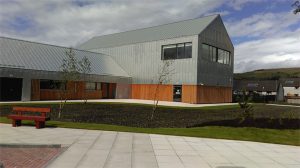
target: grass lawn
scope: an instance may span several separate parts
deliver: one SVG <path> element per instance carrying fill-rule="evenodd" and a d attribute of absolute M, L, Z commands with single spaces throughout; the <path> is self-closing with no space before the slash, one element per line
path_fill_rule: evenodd
<path fill-rule="evenodd" d="M 47 121 L 46 126 L 51 127 L 73 128 L 80 129 L 104 130 L 109 131 L 133 132 L 144 133 L 171 135 L 183 136 L 198 137 L 212 138 L 223 139 L 242 140 L 247 141 L 253 141 L 271 143 L 280 144 L 293 145 L 300 146 L 300 130 L 284 130 L 270 129 L 250 128 L 246 127 L 242 128 L 224 127 L 210 126 L 205 127 L 185 128 L 142 128 L 122 126 L 111 125 L 103 124 L 81 123 L 68 122 L 52 121 Z M 10 123 L 11 121 L 4 117 L 0 117 L 0 123 Z M 30 121 L 24 121 L 23 124 L 26 125 L 34 125 L 34 123 Z"/>

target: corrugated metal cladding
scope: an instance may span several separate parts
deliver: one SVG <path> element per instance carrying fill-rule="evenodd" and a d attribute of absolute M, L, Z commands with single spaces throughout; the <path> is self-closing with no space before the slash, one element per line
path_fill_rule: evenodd
<path fill-rule="evenodd" d="M 32 70 L 41 71 L 56 72 L 60 71 L 63 60 L 66 58 L 66 53 L 69 49 L 68 48 L 50 45 L 19 40 L 2 37 L 0 37 L 0 67 L 2 67 L 1 73 L 4 73 L 3 68 L 14 68 Z M 80 60 L 85 56 L 90 60 L 91 64 L 91 75 L 112 76 L 129 78 L 130 76 L 109 56 L 102 54 L 79 50 L 74 49 L 75 55 L 78 60 Z"/>
<path fill-rule="evenodd" d="M 197 57 L 198 35 L 192 36 L 187 36 L 179 38 L 161 40 L 149 42 L 133 44 L 115 47 L 109 48 L 102 48 L 90 50 L 92 51 L 106 54 L 112 56 L 117 63 L 132 77 L 132 82 L 135 84 L 146 84 L 157 83 L 158 77 L 158 73 L 160 72 L 163 65 L 163 61 L 161 59 L 162 45 L 171 44 L 181 43 L 186 42 L 192 42 L 192 58 L 180 59 L 174 60 L 170 68 L 173 72 L 168 83 L 173 84 L 197 84 Z"/>
<path fill-rule="evenodd" d="M 216 86 L 228 86 L 232 87 L 233 79 L 234 52 L 234 48 L 223 23 L 221 17 L 217 17 L 203 32 L 199 34 L 199 40 L 198 73 L 198 84 L 202 84 Z M 202 43 L 204 43 L 220 48 L 224 50 L 230 51 L 231 55 L 231 66 L 214 62 L 209 61 L 203 58 L 202 49 Z"/>
<path fill-rule="evenodd" d="M 100 47 L 102 48 L 113 47 L 131 44 L 138 43 L 168 39 L 178 38 L 184 36 L 189 36 L 198 34 L 204 30 L 213 20 L 220 15 L 212 15 L 210 16 L 202 17 L 200 18 L 182 21 L 168 24 L 162 25 L 141 29 L 124 32 L 95 37 L 82 44 L 79 48 L 87 50 L 96 49 Z"/>

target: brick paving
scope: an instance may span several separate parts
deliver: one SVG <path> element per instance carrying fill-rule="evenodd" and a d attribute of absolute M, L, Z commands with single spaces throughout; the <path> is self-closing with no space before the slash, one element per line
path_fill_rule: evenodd
<path fill-rule="evenodd" d="M 50 160 L 56 157 L 62 152 L 62 148 L 44 147 L 2 147 L 1 145 L 0 150 L 0 161 L 4 166 L 6 168 L 22 168 L 41 168 L 46 166 Z"/>

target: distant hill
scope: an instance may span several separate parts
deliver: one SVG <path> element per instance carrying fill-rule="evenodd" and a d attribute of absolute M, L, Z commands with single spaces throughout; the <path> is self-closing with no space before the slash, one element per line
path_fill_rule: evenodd
<path fill-rule="evenodd" d="M 234 74 L 234 79 L 246 79 L 253 80 L 257 79 L 266 80 L 276 80 L 280 78 L 300 78 L 300 68 L 279 68 L 277 69 L 261 69 L 253 71 L 242 73 L 238 73 Z"/>

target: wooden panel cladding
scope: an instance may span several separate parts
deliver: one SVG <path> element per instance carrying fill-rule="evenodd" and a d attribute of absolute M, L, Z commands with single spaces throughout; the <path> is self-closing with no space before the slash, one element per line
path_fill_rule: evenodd
<path fill-rule="evenodd" d="M 152 100 L 154 99 L 155 91 L 157 87 L 157 85 L 155 84 L 132 84 L 132 92 L 131 90 L 132 99 L 141 99 Z M 159 89 L 157 97 L 158 97 L 158 100 L 165 101 L 173 101 L 173 85 L 159 85 Z"/>
<path fill-rule="evenodd" d="M 197 103 L 227 103 L 232 102 L 232 88 L 230 87 L 212 86 L 199 86 L 198 84 L 197 89 Z"/>
<path fill-rule="evenodd" d="M 33 101 L 40 100 L 40 80 L 38 79 L 32 79 L 31 82 L 31 100 Z"/>
<path fill-rule="evenodd" d="M 85 96 L 88 99 L 100 99 L 102 98 L 102 94 L 101 90 L 85 90 L 85 82 L 81 82 L 83 81 L 79 82 L 68 82 L 67 85 L 67 90 L 64 92 L 63 92 L 59 90 L 45 89 L 41 89 L 40 92 L 40 100 L 60 100 L 61 97 L 66 98 L 70 100 L 79 99 L 84 99 Z"/>
<path fill-rule="evenodd" d="M 197 85 L 182 85 L 182 102 L 186 103 L 190 103 L 195 104 L 197 103 Z"/>

